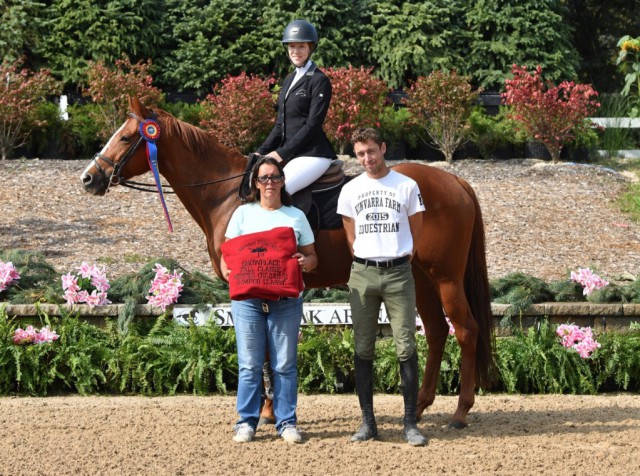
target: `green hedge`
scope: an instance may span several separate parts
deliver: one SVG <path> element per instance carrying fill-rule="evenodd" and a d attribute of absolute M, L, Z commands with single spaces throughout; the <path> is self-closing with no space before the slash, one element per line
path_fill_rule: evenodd
<path fill-rule="evenodd" d="M 49 395 L 61 393 L 171 395 L 181 393 L 206 394 L 231 392 L 237 387 L 237 363 L 234 328 L 222 328 L 212 323 L 202 326 L 178 324 L 164 315 L 154 320 L 138 319 L 132 321 L 126 334 L 119 332 L 115 322 L 109 321 L 103 328 L 88 324 L 69 314 L 56 319 L 41 312 L 35 323 L 36 328 L 47 325 L 60 336 L 56 342 L 44 344 L 15 345 L 12 340 L 13 332 L 25 322 L 8 318 L 5 309 L 0 307 L 0 395 Z M 606 333 L 596 336 L 602 346 L 588 359 L 581 359 L 576 352 L 563 348 L 552 327 L 544 322 L 537 328 L 516 332 L 513 337 L 498 339 L 496 353 L 497 377 L 493 387 L 486 390 L 513 393 L 559 393 L 592 394 L 605 391 L 640 391 L 640 332 L 635 328 L 626 333 Z M 299 347 L 299 372 L 300 392 L 353 392 L 353 337 L 351 328 L 323 328 L 310 326 L 302 328 Z M 397 393 L 399 389 L 399 370 L 392 339 L 380 339 L 376 346 L 375 372 L 377 392 Z M 437 391 L 441 394 L 456 394 L 459 390 L 460 351 L 454 337 L 448 337 Z M 426 338 L 418 334 L 420 365 L 424 367 L 427 350 Z"/>

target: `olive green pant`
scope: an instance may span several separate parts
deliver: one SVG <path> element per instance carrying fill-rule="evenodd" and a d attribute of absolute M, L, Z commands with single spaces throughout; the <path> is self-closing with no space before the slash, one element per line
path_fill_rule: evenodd
<path fill-rule="evenodd" d="M 390 268 L 377 268 L 353 262 L 349 281 L 351 316 L 353 324 L 355 351 L 358 356 L 365 360 L 373 360 L 375 352 L 375 344 L 378 327 L 378 320 L 381 304 L 385 304 L 392 331 L 398 359 L 404 361 L 412 357 L 416 349 L 415 333 L 416 329 L 416 309 L 415 286 L 410 263 L 406 263 Z"/>

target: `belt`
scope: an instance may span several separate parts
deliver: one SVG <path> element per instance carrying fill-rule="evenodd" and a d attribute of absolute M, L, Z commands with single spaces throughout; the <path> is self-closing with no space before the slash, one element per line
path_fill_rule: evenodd
<path fill-rule="evenodd" d="M 409 254 L 401 257 L 390 260 L 384 261 L 379 261 L 364 259 L 358 257 L 354 257 L 354 262 L 368 266 L 378 268 L 390 268 L 409 262 Z"/>

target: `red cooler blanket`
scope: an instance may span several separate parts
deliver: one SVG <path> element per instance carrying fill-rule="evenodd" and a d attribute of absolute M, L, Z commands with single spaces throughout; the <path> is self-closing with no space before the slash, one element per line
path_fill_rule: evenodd
<path fill-rule="evenodd" d="M 259 298 L 271 300 L 288 297 L 297 297 L 304 288 L 302 273 L 296 258 L 292 257 L 297 251 L 297 244 L 294 231 L 291 227 L 277 227 L 270 230 L 243 235 L 226 241 L 221 246 L 223 256 L 231 273 L 229 277 L 230 296 L 232 300 L 244 300 L 254 298 Z"/>

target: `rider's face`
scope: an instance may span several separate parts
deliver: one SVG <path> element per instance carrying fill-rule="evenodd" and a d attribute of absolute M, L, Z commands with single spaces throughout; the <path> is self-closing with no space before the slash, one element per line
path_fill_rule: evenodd
<path fill-rule="evenodd" d="M 311 52 L 311 48 L 310 43 L 295 42 L 297 43 L 291 43 L 287 44 L 289 57 L 293 64 L 297 67 L 301 67 L 305 65 L 310 56 Z"/>

